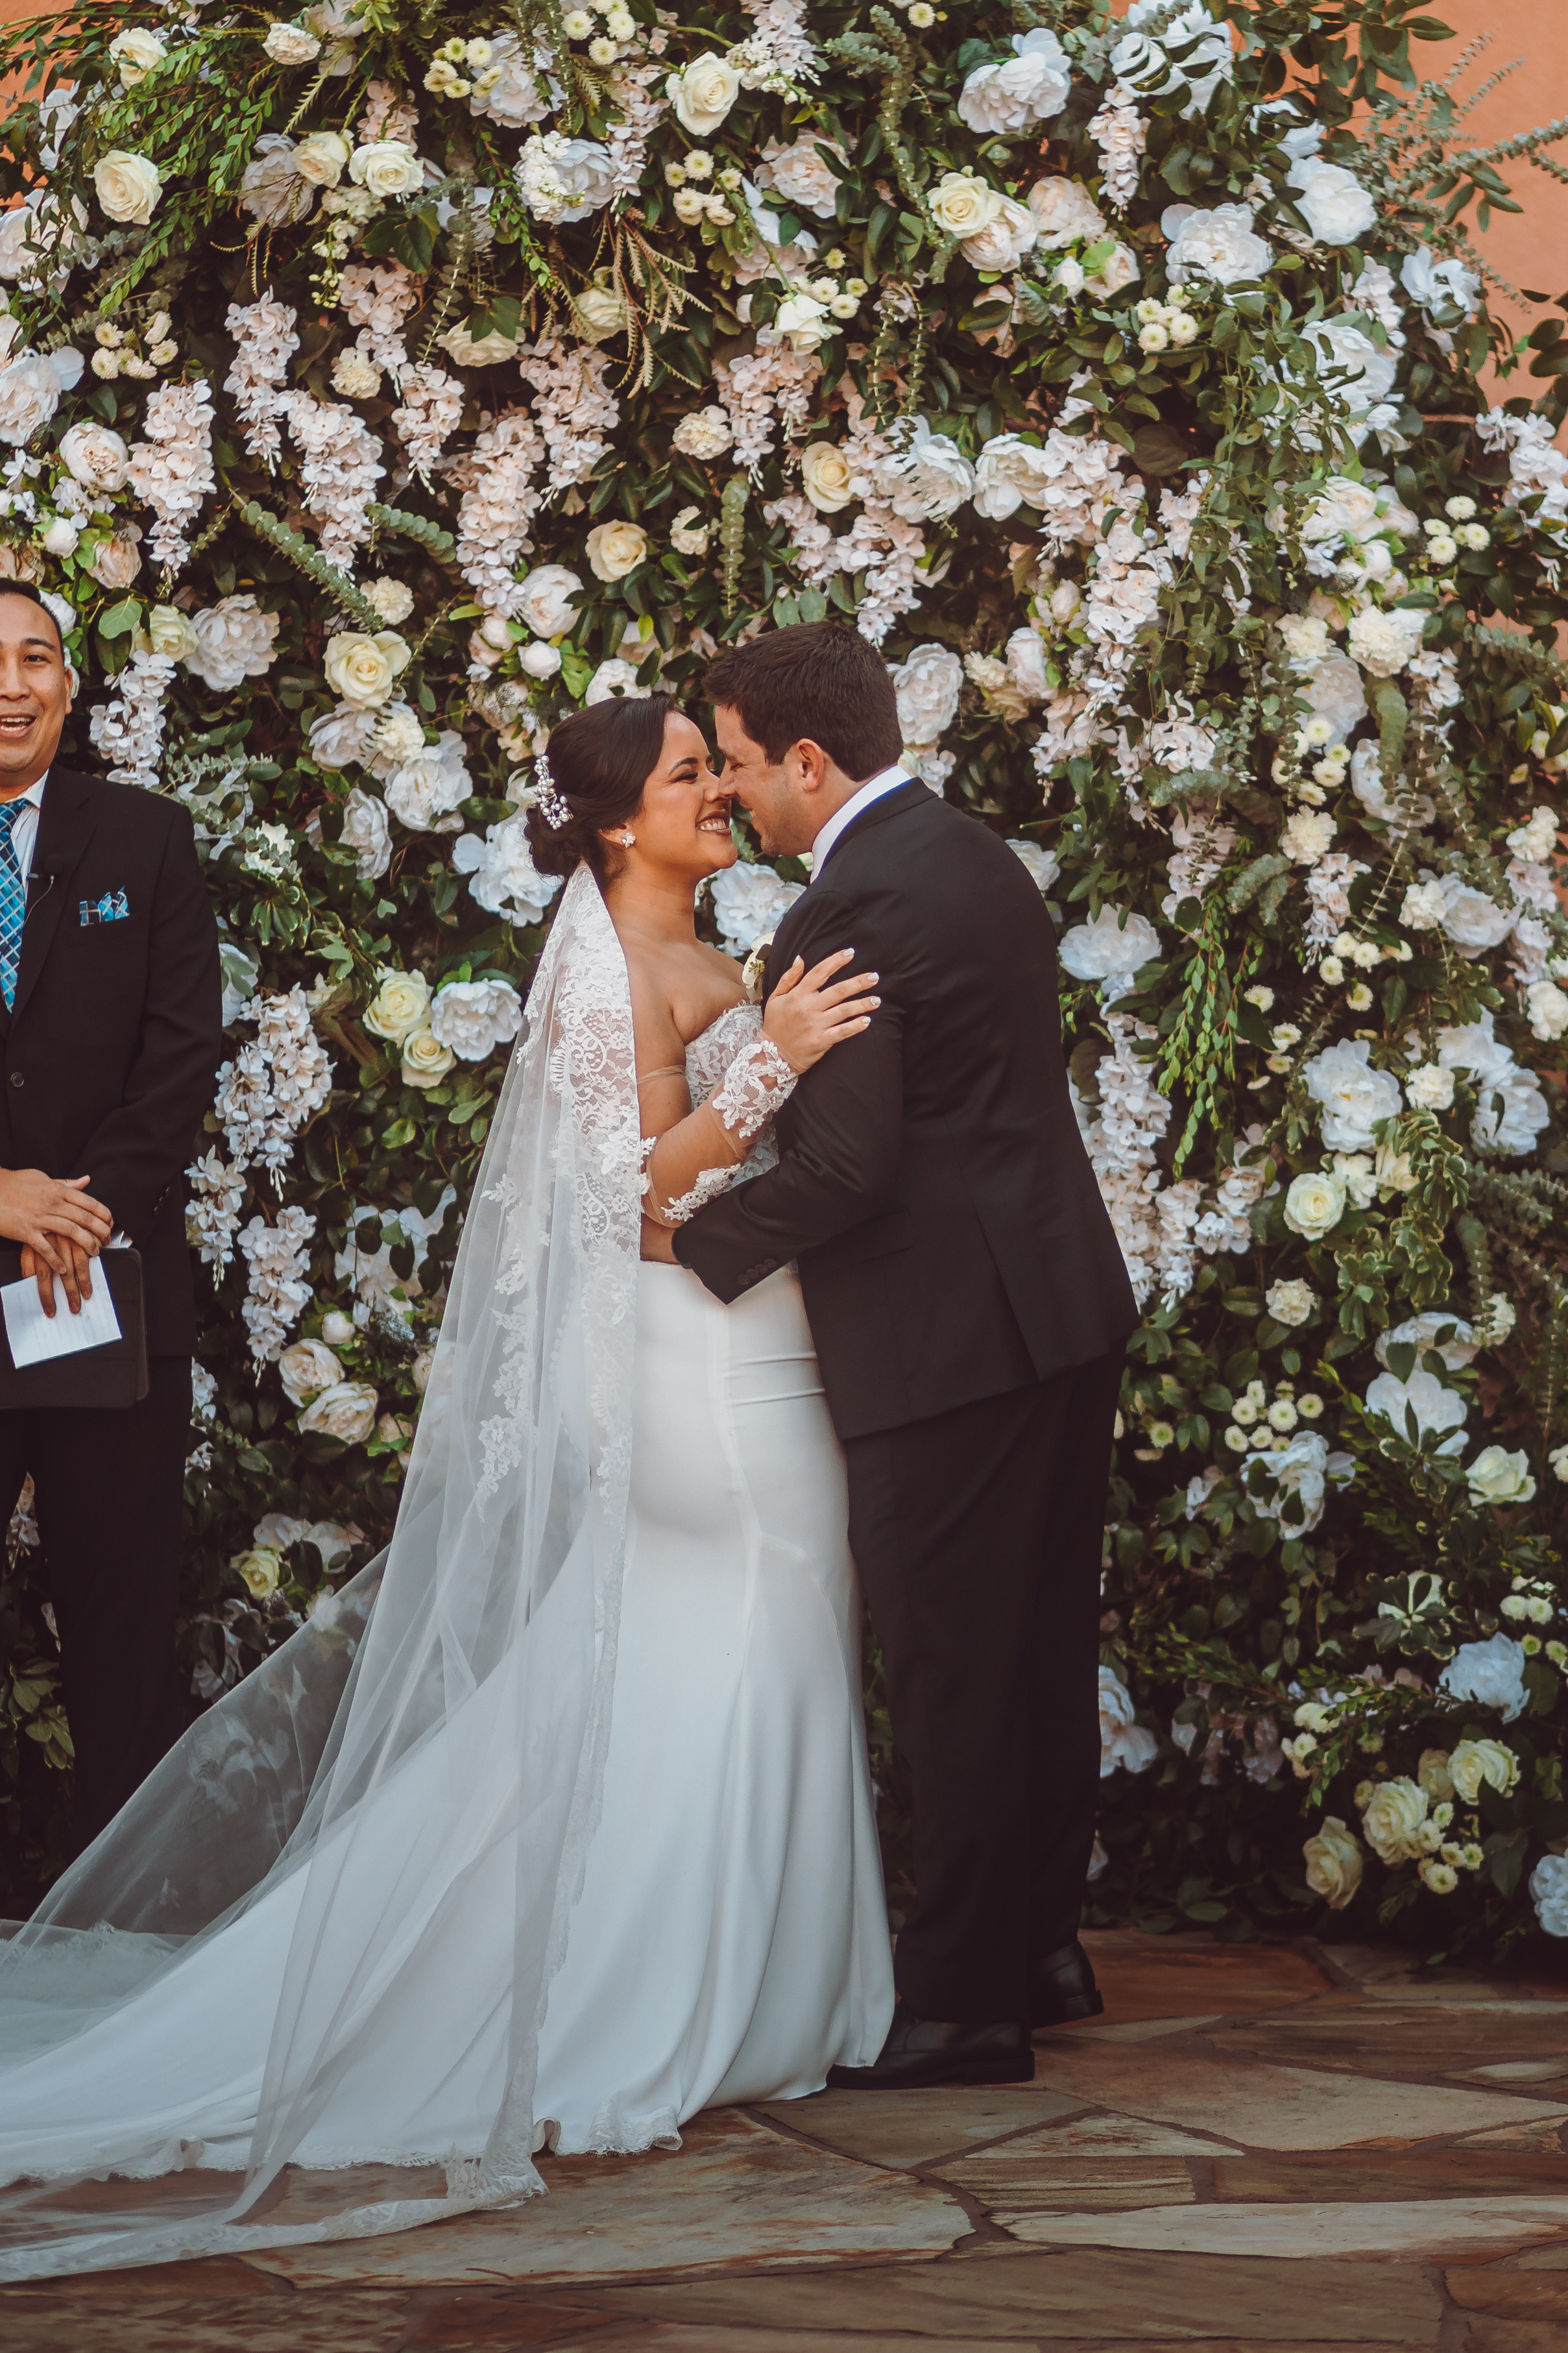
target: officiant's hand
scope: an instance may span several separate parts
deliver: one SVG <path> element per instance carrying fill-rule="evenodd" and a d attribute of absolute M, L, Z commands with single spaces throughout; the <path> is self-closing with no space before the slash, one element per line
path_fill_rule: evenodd
<path fill-rule="evenodd" d="M 58 1273 L 76 1313 L 82 1294 L 90 1296 L 89 1261 L 107 1242 L 113 1229 L 112 1213 L 86 1191 L 89 1176 L 59 1181 L 37 1169 L 0 1170 L 0 1237 L 23 1244 L 23 1276 L 39 1279 L 40 1297 L 47 1314 L 55 1312 L 51 1273 Z"/>

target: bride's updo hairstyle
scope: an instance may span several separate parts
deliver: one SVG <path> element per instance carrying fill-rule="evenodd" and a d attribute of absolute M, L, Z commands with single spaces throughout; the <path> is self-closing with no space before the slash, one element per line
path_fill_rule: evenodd
<path fill-rule="evenodd" d="M 662 756 L 666 717 L 677 705 L 670 695 L 654 694 L 645 698 L 612 698 L 573 713 L 552 730 L 545 751 L 552 785 L 568 815 L 565 824 L 552 825 L 540 805 L 527 811 L 527 834 L 535 866 L 541 873 L 570 877 L 584 860 L 603 886 L 616 871 L 612 847 L 602 839 L 602 830 L 631 821 L 640 807 L 646 784 Z"/>

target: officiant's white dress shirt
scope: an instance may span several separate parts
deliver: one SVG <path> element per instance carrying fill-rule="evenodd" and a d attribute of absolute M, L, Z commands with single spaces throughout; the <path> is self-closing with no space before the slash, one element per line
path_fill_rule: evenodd
<path fill-rule="evenodd" d="M 913 780 L 897 765 L 887 768 L 862 785 L 820 828 L 812 844 L 813 881 L 820 874 L 826 859 L 845 830 L 863 810 L 889 793 Z"/>

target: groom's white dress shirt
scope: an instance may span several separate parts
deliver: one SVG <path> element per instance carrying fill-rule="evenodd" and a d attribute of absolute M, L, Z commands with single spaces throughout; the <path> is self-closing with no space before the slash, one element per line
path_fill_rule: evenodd
<path fill-rule="evenodd" d="M 819 876 L 833 848 L 854 819 L 875 801 L 912 780 L 906 772 L 897 765 L 886 769 L 863 784 L 820 828 L 812 844 L 812 874 L 814 881 Z"/>

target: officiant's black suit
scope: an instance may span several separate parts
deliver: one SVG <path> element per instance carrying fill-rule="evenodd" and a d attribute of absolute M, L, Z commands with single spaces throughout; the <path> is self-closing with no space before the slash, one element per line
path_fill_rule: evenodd
<path fill-rule="evenodd" d="M 184 1726 L 174 1649 L 184 1458 L 188 1448 L 195 1307 L 191 1258 L 184 1235 L 184 1174 L 223 1050 L 218 935 L 185 809 L 163 796 L 51 768 L 38 818 L 13 1009 L 0 1006 L 0 1166 L 90 1177 L 89 1189 L 142 1256 L 150 1394 L 129 1409 L 0 1412 L 0 1531 L 7 1525 L 24 1478 L 32 1473 L 51 1598 L 60 1637 L 65 1703 L 76 1754 L 76 1830 L 81 1842 L 97 1834 Z"/>
<path fill-rule="evenodd" d="M 796 1260 L 829 1407 L 848 1458 L 852 1546 L 884 1655 L 893 1732 L 912 1774 L 918 1905 L 898 1938 L 900 1993 L 919 2016 L 962 2022 L 1028 2017 L 1033 1968 L 1075 1935 L 1091 1846 L 1099 1761 L 1097 1666 L 1101 1522 L 1123 1345 L 1137 1318 L 1128 1278 L 1075 1122 L 1060 1041 L 1054 931 L 1039 891 L 1016 855 L 981 825 L 911 783 L 874 802 L 847 828 L 780 925 L 766 964 L 770 989 L 797 953 L 807 964 L 852 944 L 856 969 L 879 971 L 882 1003 L 868 1027 L 807 1072 L 777 1120 L 780 1166 L 715 1200 L 676 1233 L 675 1255 L 726 1303 Z"/>

